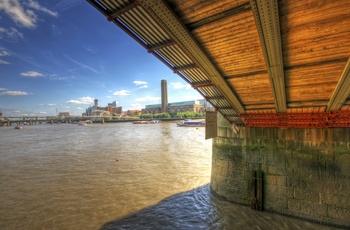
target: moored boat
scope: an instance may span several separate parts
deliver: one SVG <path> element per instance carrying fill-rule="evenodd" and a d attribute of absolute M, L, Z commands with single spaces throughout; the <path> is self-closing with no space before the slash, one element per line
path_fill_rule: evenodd
<path fill-rule="evenodd" d="M 177 122 L 177 126 L 182 127 L 205 127 L 205 120 L 186 120 L 182 121 L 178 123 Z"/>
<path fill-rule="evenodd" d="M 79 121 L 78 125 L 81 126 L 86 126 L 87 124 L 87 122 L 83 121 Z"/>
<path fill-rule="evenodd" d="M 15 129 L 22 129 L 22 126 L 18 124 L 18 125 L 15 126 Z"/>
<path fill-rule="evenodd" d="M 136 120 L 132 122 L 134 123 L 132 124 L 151 124 L 160 123 L 160 121 L 158 120 Z"/>

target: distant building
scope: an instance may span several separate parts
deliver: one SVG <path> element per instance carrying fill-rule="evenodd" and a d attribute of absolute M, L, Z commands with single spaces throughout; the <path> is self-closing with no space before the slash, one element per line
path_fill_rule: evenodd
<path fill-rule="evenodd" d="M 91 115 L 88 116 L 103 117 L 104 115 L 108 115 L 111 113 L 108 111 L 98 109 L 91 111 Z"/>
<path fill-rule="evenodd" d="M 95 99 L 94 102 L 94 106 L 89 106 L 91 107 L 87 108 L 85 113 L 83 113 L 83 116 L 100 116 L 112 114 L 121 114 L 122 112 L 122 107 L 117 107 L 116 104 L 117 104 L 116 101 L 109 103 L 108 104 L 106 107 L 99 107 L 98 104 L 98 99 Z"/>
<path fill-rule="evenodd" d="M 168 104 L 166 108 L 165 112 L 171 113 L 184 112 L 194 112 L 200 114 L 204 114 L 205 112 L 205 100 L 203 99 L 201 100 L 195 100 L 179 102 L 169 103 Z M 143 108 L 142 110 L 142 114 L 152 114 L 161 113 L 162 111 L 162 105 L 160 104 L 154 104 L 152 105 L 146 105 L 144 110 Z"/>
<path fill-rule="evenodd" d="M 146 105 L 144 110 L 143 108 L 142 110 L 142 114 L 153 114 L 165 112 L 171 113 L 184 112 L 194 112 L 200 114 L 204 114 L 206 109 L 206 101 L 203 99 L 187 101 L 180 102 L 168 103 L 167 86 L 166 80 L 162 80 L 161 83 L 161 104 Z"/>
<path fill-rule="evenodd" d="M 130 116 L 134 115 L 138 116 L 141 115 L 141 110 L 128 110 L 126 113 L 126 115 Z"/>
<path fill-rule="evenodd" d="M 64 118 L 65 117 L 69 117 L 69 115 L 70 117 L 69 112 L 59 112 L 58 116 Z"/>

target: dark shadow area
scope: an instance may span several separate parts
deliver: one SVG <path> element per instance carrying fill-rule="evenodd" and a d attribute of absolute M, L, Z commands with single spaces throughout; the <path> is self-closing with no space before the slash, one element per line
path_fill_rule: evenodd
<path fill-rule="evenodd" d="M 210 194 L 209 190 L 209 185 L 205 185 L 192 190 L 176 194 L 161 201 L 155 205 L 148 207 L 137 212 L 124 217 L 124 218 L 109 222 L 105 224 L 100 228 L 101 230 L 116 229 L 210 229 L 213 224 L 210 219 L 214 212 L 213 206 L 209 204 L 211 198 L 207 197 L 207 194 Z"/>
<path fill-rule="evenodd" d="M 141 210 L 135 213 L 126 216 L 120 219 L 108 222 L 101 227 L 100 230 L 129 229 L 135 230 L 140 229 L 144 230 L 151 229 L 163 230 L 181 229 L 185 230 L 192 229 L 285 229 L 302 229 L 317 230 L 321 229 L 325 230 L 338 229 L 338 228 L 316 224 L 298 219 L 267 212 L 261 212 L 254 210 L 249 207 L 229 202 L 213 194 L 210 190 L 209 184 L 208 184 L 189 191 L 176 194 L 165 199 L 154 205 Z"/>

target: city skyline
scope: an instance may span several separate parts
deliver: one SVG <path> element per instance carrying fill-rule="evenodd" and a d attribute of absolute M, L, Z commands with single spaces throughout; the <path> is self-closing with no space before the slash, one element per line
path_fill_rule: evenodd
<path fill-rule="evenodd" d="M 114 24 L 109 22 L 94 8 L 86 2 L 81 0 L 45 1 L 34 1 L 6 0 L 0 2 L 0 97 L 0 110 L 4 116 L 24 115 L 31 116 L 40 115 L 44 116 L 54 115 L 59 112 L 68 112 L 72 115 L 80 115 L 98 98 L 101 105 L 116 101 L 118 106 L 122 107 L 123 111 L 136 109 L 141 110 L 145 105 L 161 103 L 161 79 L 167 80 L 169 101 L 175 102 L 202 99 L 201 95 L 188 84 L 126 34 Z"/>

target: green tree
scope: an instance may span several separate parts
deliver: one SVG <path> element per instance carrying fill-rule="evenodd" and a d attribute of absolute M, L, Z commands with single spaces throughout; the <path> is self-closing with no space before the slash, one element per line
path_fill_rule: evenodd
<path fill-rule="evenodd" d="M 140 118 L 145 119 L 151 119 L 153 116 L 153 114 L 142 114 L 140 117 Z"/>

